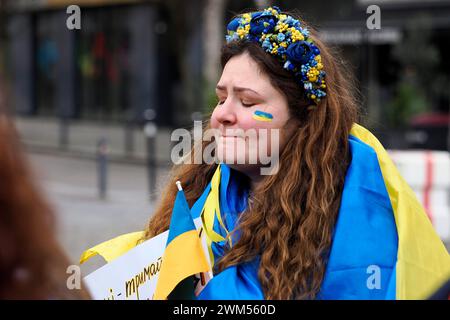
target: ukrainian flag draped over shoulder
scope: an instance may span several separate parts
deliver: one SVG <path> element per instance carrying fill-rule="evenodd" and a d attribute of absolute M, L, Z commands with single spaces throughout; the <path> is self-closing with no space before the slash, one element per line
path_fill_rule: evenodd
<path fill-rule="evenodd" d="M 339 211 L 333 235 L 333 240 L 322 286 L 317 299 L 422 299 L 427 297 L 440 285 L 450 277 L 450 258 L 445 247 L 434 230 L 423 209 L 410 188 L 402 178 L 378 140 L 367 129 L 355 124 L 350 133 L 349 142 L 352 159 L 347 172 Z M 230 267 L 215 275 L 197 298 L 201 299 L 260 299 L 264 297 L 258 278 L 259 258 L 249 263 Z M 210 196 L 220 200 L 220 210 L 214 209 L 223 215 L 220 221 L 228 221 L 226 228 L 221 228 L 221 223 L 217 222 L 212 225 L 216 233 L 225 235 L 227 231 L 233 229 L 238 216 L 245 208 L 236 204 L 240 203 L 236 187 L 233 183 L 233 173 L 227 166 L 221 164 L 220 188 L 208 187 L 191 210 L 194 217 L 204 211 L 204 205 Z M 227 243 L 223 241 L 212 241 L 211 248 L 215 259 L 220 258 Z"/>
<path fill-rule="evenodd" d="M 380 170 L 388 193 L 391 206 L 395 219 L 398 238 L 398 248 L 396 266 L 396 275 L 395 290 L 397 299 L 422 299 L 427 297 L 450 277 L 450 257 L 445 247 L 435 231 L 424 210 L 411 189 L 401 176 L 381 144 L 369 131 L 358 125 L 354 125 L 351 134 L 374 150 L 377 156 Z"/>

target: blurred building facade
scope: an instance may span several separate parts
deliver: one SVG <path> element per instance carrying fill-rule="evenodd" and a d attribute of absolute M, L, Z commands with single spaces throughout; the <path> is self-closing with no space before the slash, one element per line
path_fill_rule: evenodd
<path fill-rule="evenodd" d="M 20 1 L 10 6 L 10 13 L 8 17 L 8 49 L 7 60 L 13 88 L 15 109 L 19 115 L 63 118 L 113 122 L 142 121 L 149 112 L 157 117 L 159 124 L 171 124 L 172 92 L 176 83 L 176 73 L 167 41 L 170 24 L 164 13 L 164 8 L 158 3 L 146 3 L 135 1 L 83 1 L 90 5 L 81 8 L 81 30 L 69 30 L 65 24 L 69 16 L 64 9 L 72 1 L 42 1 L 40 5 L 36 5 L 36 1 Z"/>
<path fill-rule="evenodd" d="M 383 0 L 379 1 L 357 0 L 345 18 L 328 20 L 320 31 L 326 42 L 337 45 L 351 64 L 358 79 L 362 96 L 362 111 L 365 116 L 366 125 L 373 129 L 388 148 L 405 148 L 417 145 L 413 138 L 421 135 L 408 135 L 408 130 L 416 121 L 417 116 L 424 115 L 428 118 L 447 118 L 450 108 L 450 63 L 446 57 L 450 54 L 450 1 L 446 0 L 419 1 L 415 0 Z M 370 5 L 378 5 L 380 9 L 381 29 L 369 30 L 366 25 L 366 19 L 370 15 L 365 12 Z M 444 131 L 438 130 L 441 134 L 440 148 L 430 141 L 419 146 L 422 148 L 436 148 L 442 150 L 448 150 L 448 122 L 444 124 Z M 431 133 L 436 130 L 431 128 Z"/>
<path fill-rule="evenodd" d="M 82 121 L 97 124 L 113 124 L 119 127 L 137 126 L 151 120 L 162 126 L 169 127 L 189 125 L 196 113 L 208 111 L 214 103 L 212 87 L 220 71 L 218 63 L 219 48 L 226 22 L 233 15 L 246 9 L 269 4 L 276 4 L 287 10 L 296 10 L 314 26 L 320 30 L 320 36 L 327 42 L 339 48 L 357 78 L 362 97 L 361 106 L 365 124 L 378 133 L 387 145 L 397 147 L 403 144 L 391 139 L 393 129 L 405 127 L 410 118 L 422 112 L 437 112 L 448 113 L 450 102 L 450 62 L 446 58 L 450 52 L 450 0 L 377 0 L 309 1 L 294 0 L 274 1 L 202 0 L 188 1 L 90 0 L 76 1 L 54 0 L 7 1 L 6 40 L 1 47 L 5 54 L 6 67 L 15 109 L 20 118 L 28 120 L 43 119 L 48 121 L 76 123 Z M 73 3 L 81 6 L 81 30 L 67 30 L 66 20 L 69 16 L 65 9 Z M 381 30 L 369 30 L 366 25 L 368 5 L 377 4 L 381 10 Z"/>

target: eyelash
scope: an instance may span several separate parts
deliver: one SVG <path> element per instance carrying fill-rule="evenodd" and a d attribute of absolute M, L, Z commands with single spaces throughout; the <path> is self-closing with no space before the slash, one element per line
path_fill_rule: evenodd
<path fill-rule="evenodd" d="M 255 105 L 255 103 L 252 103 L 246 104 L 241 101 L 242 105 L 245 107 L 251 107 Z M 222 105 L 225 101 L 220 101 L 219 99 L 218 105 Z"/>

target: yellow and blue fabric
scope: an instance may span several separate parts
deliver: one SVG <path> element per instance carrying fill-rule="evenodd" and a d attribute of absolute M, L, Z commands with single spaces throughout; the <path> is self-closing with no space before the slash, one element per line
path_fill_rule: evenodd
<path fill-rule="evenodd" d="M 384 149 L 375 137 L 369 131 L 355 124 L 349 137 L 349 143 L 352 159 L 346 175 L 339 213 L 335 227 L 330 254 L 318 299 L 424 299 L 450 277 L 450 258 L 444 245 L 435 232 L 422 207 L 409 187 L 400 175 Z M 264 299 L 258 276 L 259 257 L 248 263 L 230 267 L 215 275 L 198 297 L 198 299 Z M 215 192 L 219 192 L 221 212 L 228 230 L 233 230 L 240 214 L 245 210 L 247 195 L 240 187 L 240 183 L 234 181 L 234 173 L 228 166 L 220 164 L 221 175 L 220 188 L 216 190 L 209 185 L 190 211 L 194 218 L 204 213 L 203 204 Z M 211 242 L 214 261 L 221 257 L 229 245 L 227 241 Z M 376 266 L 380 272 L 380 286 L 375 288 L 368 285 L 369 271 L 371 266 Z M 213 229 L 225 238 L 228 232 L 221 228 L 221 223 L 216 222 Z"/>
<path fill-rule="evenodd" d="M 190 210 L 183 191 L 181 189 L 177 194 L 173 209 L 166 247 L 162 260 L 161 270 L 160 270 L 154 296 L 154 298 L 159 300 L 166 299 L 177 286 L 185 279 L 195 274 L 209 271 L 210 267 L 207 258 L 204 253 L 200 239 L 191 215 Z M 193 280 L 191 288 L 193 294 L 194 288 Z"/>
<path fill-rule="evenodd" d="M 221 164 L 217 168 L 210 183 L 206 187 L 200 198 L 196 201 L 191 209 L 191 214 L 194 219 L 201 217 L 205 231 L 207 235 L 207 244 L 210 257 L 211 266 L 214 266 L 216 260 L 223 255 L 225 246 L 230 247 L 238 238 L 238 232 L 230 236 L 226 225 L 234 227 L 236 223 L 237 214 L 229 214 L 234 213 L 241 212 L 245 209 L 248 196 L 248 189 L 243 188 L 243 179 L 239 176 L 235 176 L 230 180 L 231 171 L 228 166 Z M 213 234 L 214 238 L 209 237 Z"/>
<path fill-rule="evenodd" d="M 352 159 L 346 174 L 340 209 L 335 226 L 330 254 L 318 299 L 425 299 L 450 278 L 450 256 L 413 192 L 400 175 L 379 141 L 367 129 L 355 124 L 349 136 L 349 145 Z M 249 194 L 239 176 L 226 165 L 220 164 L 214 177 L 191 209 L 192 219 L 201 216 L 209 234 L 216 235 L 208 241 L 212 263 L 222 256 L 227 248 L 239 239 L 238 231 L 229 236 L 228 230 L 233 230 L 241 213 L 245 211 Z M 197 298 L 202 299 L 265 299 L 257 276 L 259 261 L 258 257 L 251 262 L 227 268 L 213 277 Z M 200 255 L 197 262 L 193 261 L 199 250 L 199 245 L 194 239 L 194 228 L 186 217 L 188 208 L 184 198 L 181 211 L 175 209 L 180 207 L 179 201 L 174 204 L 174 211 L 184 212 L 184 228 L 172 226 L 173 218 L 171 224 L 172 236 L 168 242 L 173 247 L 184 239 L 174 235 L 190 234 L 189 243 L 184 243 L 185 251 L 189 250 L 189 259 L 181 252 L 179 257 L 172 255 L 174 264 L 187 262 L 196 265 L 188 270 L 180 268 L 172 273 L 178 277 L 172 279 L 169 274 L 161 283 L 164 287 L 158 296 L 163 299 L 183 277 L 206 270 L 208 266 L 204 255 Z M 82 258 L 88 258 L 97 253 L 110 260 L 135 246 L 141 232 L 122 236 L 101 244 L 87 251 Z M 370 289 L 367 283 L 370 274 L 367 269 L 371 266 L 380 267 L 380 289 Z"/>

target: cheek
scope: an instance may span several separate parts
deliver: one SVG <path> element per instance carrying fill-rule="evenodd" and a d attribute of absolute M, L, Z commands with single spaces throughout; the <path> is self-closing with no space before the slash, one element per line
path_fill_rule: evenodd
<path fill-rule="evenodd" d="M 253 120 L 253 111 L 250 111 L 245 114 L 246 115 L 241 115 L 240 125 L 239 126 L 240 128 L 245 130 L 252 129 L 264 128 L 266 124 L 263 123 L 255 120 L 254 118 Z"/>

